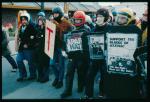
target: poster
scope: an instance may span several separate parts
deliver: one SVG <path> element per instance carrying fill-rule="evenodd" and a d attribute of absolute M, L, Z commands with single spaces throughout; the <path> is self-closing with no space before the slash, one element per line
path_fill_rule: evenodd
<path fill-rule="evenodd" d="M 47 20 L 46 21 L 45 35 L 45 48 L 44 52 L 52 59 L 53 59 L 54 51 L 55 38 L 56 26 L 56 25 L 51 22 Z"/>
<path fill-rule="evenodd" d="M 133 74 L 135 70 L 135 65 L 136 67 L 135 62 L 133 56 L 134 53 L 136 48 L 137 48 L 138 44 L 138 34 L 134 33 L 125 34 L 123 33 L 108 33 L 106 34 L 107 38 L 107 57 L 106 61 L 107 59 L 108 72 L 120 74 L 128 74 L 132 75 Z"/>
<path fill-rule="evenodd" d="M 90 59 L 103 59 L 104 57 L 104 53 L 103 55 L 104 51 L 104 34 L 99 35 L 91 34 L 93 35 L 89 35 L 88 38 L 89 53 Z"/>
<path fill-rule="evenodd" d="M 82 37 L 83 32 L 79 32 L 73 33 L 74 32 L 70 33 L 67 35 L 66 36 L 66 42 L 67 48 L 67 52 L 71 52 L 82 51 L 83 50 L 82 45 L 82 40 L 81 35 Z"/>

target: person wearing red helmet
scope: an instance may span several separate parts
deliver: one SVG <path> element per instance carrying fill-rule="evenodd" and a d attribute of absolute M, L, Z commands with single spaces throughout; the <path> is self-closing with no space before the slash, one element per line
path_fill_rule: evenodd
<path fill-rule="evenodd" d="M 83 30 L 91 31 L 90 27 L 85 24 L 86 22 L 86 16 L 85 12 L 81 11 L 76 11 L 73 16 L 73 18 L 74 22 L 73 20 L 75 27 L 76 25 L 76 30 L 80 30 L 85 29 Z"/>
<path fill-rule="evenodd" d="M 87 71 L 89 61 L 88 63 L 88 60 L 86 50 L 84 50 L 85 45 L 84 47 L 84 45 L 88 42 L 86 42 L 86 36 L 90 31 L 90 27 L 85 24 L 86 15 L 85 14 L 83 11 L 76 11 L 73 16 L 73 21 L 76 28 L 76 30 L 71 32 L 71 34 L 75 34 L 72 32 L 75 32 L 79 33 L 83 32 L 81 36 L 82 42 L 82 46 L 83 52 L 81 51 L 76 51 L 71 53 L 67 53 L 69 60 L 67 67 L 66 80 L 65 79 L 66 83 L 66 86 L 64 91 L 61 95 L 61 98 L 65 98 L 72 95 L 73 80 L 75 71 L 77 67 L 78 81 L 78 91 L 79 93 L 83 91 L 85 84 L 86 71 Z"/>

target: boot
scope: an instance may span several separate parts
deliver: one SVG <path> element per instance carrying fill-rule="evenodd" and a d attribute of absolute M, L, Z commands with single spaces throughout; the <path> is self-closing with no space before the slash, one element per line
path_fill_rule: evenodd
<path fill-rule="evenodd" d="M 86 95 L 83 96 L 79 99 L 93 99 L 93 97 L 90 97 Z"/>
<path fill-rule="evenodd" d="M 17 80 L 18 82 L 22 82 L 22 81 L 26 80 L 26 77 L 22 77 L 24 78 L 18 78 Z"/>
<path fill-rule="evenodd" d="M 67 91 L 64 91 L 61 95 L 61 97 L 62 99 L 68 97 L 72 95 L 72 93 Z"/>
<path fill-rule="evenodd" d="M 49 78 L 41 80 L 40 79 L 40 83 L 45 83 L 49 81 Z"/>
<path fill-rule="evenodd" d="M 62 87 L 63 86 L 63 82 L 61 81 L 59 81 L 55 87 L 56 89 L 57 87 L 57 89 Z"/>
<path fill-rule="evenodd" d="M 52 84 L 52 86 L 56 87 L 55 86 L 57 85 L 58 81 L 58 79 L 55 79 Z"/>

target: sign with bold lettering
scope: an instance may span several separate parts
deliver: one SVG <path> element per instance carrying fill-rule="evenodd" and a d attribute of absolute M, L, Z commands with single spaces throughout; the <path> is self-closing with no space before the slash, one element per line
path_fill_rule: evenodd
<path fill-rule="evenodd" d="M 82 45 L 82 40 L 81 35 L 84 33 L 80 32 L 77 32 L 79 33 L 74 33 L 68 34 L 66 39 L 67 51 L 68 52 L 82 51 L 83 50 Z"/>
<path fill-rule="evenodd" d="M 138 34 L 134 33 L 129 34 L 119 33 L 108 33 L 106 34 L 107 38 L 107 57 L 106 61 L 107 59 L 108 72 L 114 73 L 129 74 L 133 74 L 135 69 L 135 62 L 133 56 L 134 53 L 136 48 L 137 48 L 138 44 Z"/>
<path fill-rule="evenodd" d="M 52 59 L 53 59 L 54 51 L 55 38 L 56 26 L 56 25 L 51 22 L 47 20 L 46 21 L 45 34 L 45 48 L 44 52 Z"/>
<path fill-rule="evenodd" d="M 98 35 L 92 34 L 91 36 L 91 33 L 88 37 L 89 54 L 90 58 L 91 59 L 103 59 L 104 57 L 104 34 L 98 34 L 100 35 L 96 34 Z"/>

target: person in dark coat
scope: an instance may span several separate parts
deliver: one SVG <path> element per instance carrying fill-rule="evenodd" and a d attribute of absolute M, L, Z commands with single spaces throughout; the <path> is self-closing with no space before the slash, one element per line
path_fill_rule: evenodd
<path fill-rule="evenodd" d="M 106 78 L 106 82 L 107 84 L 105 85 L 106 89 L 105 91 L 108 98 L 140 98 L 139 84 L 139 80 L 137 76 L 137 71 L 135 63 L 136 62 L 131 59 L 131 56 L 129 60 L 127 59 L 129 58 L 118 56 L 118 59 L 116 55 L 116 57 L 117 59 L 114 64 L 118 64 L 114 66 L 120 65 L 119 66 L 119 67 L 123 65 L 124 63 L 125 67 L 123 68 L 127 69 L 127 70 L 132 68 L 133 73 L 129 74 L 120 73 L 114 73 L 111 71 L 112 73 L 108 73 Z M 142 32 L 141 31 L 133 22 L 135 19 L 135 17 L 132 9 L 128 8 L 123 8 L 119 10 L 118 11 L 115 21 L 114 25 L 110 27 L 109 28 L 108 32 L 114 33 L 118 33 L 131 34 L 136 34 L 138 35 L 137 47 L 141 46 L 141 36 Z M 108 70 L 110 69 L 108 64 Z M 126 66 L 129 65 L 130 67 Z M 109 51 L 109 50 L 110 49 L 106 50 Z M 132 54 L 134 54 L 133 51 Z M 116 52 L 117 54 L 117 49 Z M 122 54 L 124 53 L 123 51 Z M 125 63 L 126 60 L 126 65 Z M 130 86 L 132 85 L 133 87 Z M 113 53 L 112 54 L 113 56 Z M 120 59 L 121 58 L 123 59 Z"/>
<path fill-rule="evenodd" d="M 12 66 L 12 70 L 10 71 L 15 72 L 17 71 L 17 65 L 15 61 L 10 54 L 11 54 L 11 53 L 10 49 L 8 45 L 9 41 L 8 36 L 9 36 L 5 30 L 3 28 L 2 31 L 2 56 L 6 58 L 11 65 Z"/>
<path fill-rule="evenodd" d="M 37 33 L 36 31 L 35 24 L 30 21 L 30 16 L 27 11 L 23 11 L 25 12 L 22 12 L 20 16 L 21 24 L 20 28 L 19 28 L 16 40 L 18 40 L 15 42 L 20 42 L 15 46 L 19 46 L 18 51 L 18 53 L 16 59 L 18 65 L 19 71 L 19 79 L 18 77 L 17 81 L 24 81 L 25 79 L 30 80 L 35 80 L 36 78 L 36 70 L 35 66 L 33 62 L 33 51 L 35 48 L 35 43 L 36 39 L 35 38 Z M 27 72 L 23 61 L 26 60 L 28 61 L 30 76 L 27 78 L 27 76 Z"/>
<path fill-rule="evenodd" d="M 50 59 L 48 55 L 46 55 L 44 51 L 45 47 L 44 44 L 45 46 L 45 19 L 46 21 L 45 17 L 45 13 L 43 12 L 39 12 L 38 15 L 38 21 L 36 27 L 37 31 L 36 40 L 35 56 L 34 59 L 35 57 L 35 62 L 38 72 L 38 77 L 37 81 L 41 82 L 42 83 L 49 81 L 49 61 Z"/>
<path fill-rule="evenodd" d="M 99 89 L 99 97 L 104 97 L 105 94 L 104 89 L 104 79 L 106 71 L 105 68 L 106 70 L 106 65 L 104 52 L 102 50 L 102 55 L 100 56 L 104 56 L 99 59 L 91 59 L 90 61 L 91 65 L 90 63 L 90 69 L 89 67 L 87 77 L 88 81 L 86 81 L 85 95 L 84 98 L 93 98 L 94 86 L 94 80 L 96 75 L 98 71 L 100 72 L 100 76 Z M 93 32 L 104 32 L 101 34 L 105 34 L 107 30 L 109 25 L 108 23 L 109 15 L 110 17 L 108 9 L 104 8 L 102 8 L 98 10 L 96 14 L 97 18 L 96 22 L 96 26 L 94 27 Z"/>
<path fill-rule="evenodd" d="M 74 14 L 73 19 L 74 17 L 74 24 L 76 27 L 75 33 L 76 31 L 79 32 L 83 32 L 82 36 L 81 34 L 82 44 L 83 48 L 83 52 L 81 51 L 71 52 L 67 52 L 67 55 L 69 59 L 67 67 L 66 80 L 65 79 L 66 84 L 64 92 L 61 94 L 61 98 L 65 98 L 72 95 L 73 82 L 75 70 L 77 69 L 78 79 L 78 87 L 77 91 L 80 93 L 83 92 L 85 85 L 86 78 L 85 80 L 86 75 L 86 71 L 88 67 L 88 58 L 85 50 L 84 49 L 86 45 L 85 46 L 86 40 L 85 40 L 87 33 L 89 33 L 91 31 L 90 27 L 85 24 L 85 13 L 82 11 L 76 11 Z M 74 32 L 73 30 L 72 32 Z"/>

